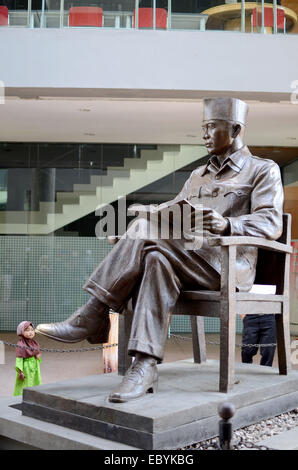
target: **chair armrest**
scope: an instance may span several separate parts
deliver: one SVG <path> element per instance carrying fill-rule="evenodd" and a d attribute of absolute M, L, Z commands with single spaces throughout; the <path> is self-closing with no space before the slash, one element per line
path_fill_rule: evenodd
<path fill-rule="evenodd" d="M 207 239 L 210 246 L 233 246 L 237 245 L 248 246 L 253 246 L 269 250 L 286 253 L 292 253 L 293 249 L 290 245 L 286 245 L 275 241 L 268 240 L 263 238 L 244 236 L 226 236 L 222 237 L 216 237 Z"/>

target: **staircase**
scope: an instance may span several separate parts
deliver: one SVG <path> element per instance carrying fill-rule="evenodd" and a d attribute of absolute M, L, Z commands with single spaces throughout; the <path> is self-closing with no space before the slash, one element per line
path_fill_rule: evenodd
<path fill-rule="evenodd" d="M 161 145 L 154 150 L 142 149 L 140 158 L 125 158 L 123 167 L 107 167 L 107 175 L 92 175 L 89 184 L 73 184 L 73 192 L 56 192 L 56 202 L 40 202 L 39 211 L 12 211 L 0 212 L 0 234 L 10 234 L 47 235 L 78 219 L 87 215 L 114 201 L 119 197 L 129 194 L 201 158 L 206 154 L 205 146 L 171 145 Z"/>

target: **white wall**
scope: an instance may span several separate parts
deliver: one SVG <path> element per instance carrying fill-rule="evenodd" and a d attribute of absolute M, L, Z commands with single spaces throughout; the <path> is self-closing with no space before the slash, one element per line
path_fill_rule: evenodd
<path fill-rule="evenodd" d="M 86 88 L 93 89 L 160 90 L 177 91 L 231 91 L 252 93 L 251 99 L 259 93 L 276 93 L 285 94 L 284 100 L 289 98 L 291 82 L 298 79 L 298 35 L 264 35 L 233 32 L 163 31 L 141 31 L 86 28 L 76 29 L 46 29 L 0 28 L 0 80 L 4 81 L 8 94 L 13 94 L 12 88 L 31 88 L 62 89 Z"/>

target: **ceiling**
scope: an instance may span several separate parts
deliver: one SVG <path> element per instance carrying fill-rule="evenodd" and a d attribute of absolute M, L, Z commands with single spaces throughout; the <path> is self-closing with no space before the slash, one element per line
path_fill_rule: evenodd
<path fill-rule="evenodd" d="M 202 144 L 201 127 L 203 103 L 201 99 L 162 99 L 80 98 L 40 97 L 33 99 L 27 99 L 15 97 L 7 97 L 4 104 L 0 106 L 0 142 L 73 142 L 108 143 L 143 143 L 166 144 Z M 256 147 L 290 147 L 290 158 L 298 158 L 298 106 L 287 102 L 275 103 L 248 101 L 249 107 L 247 130 L 245 140 L 248 145 Z"/>

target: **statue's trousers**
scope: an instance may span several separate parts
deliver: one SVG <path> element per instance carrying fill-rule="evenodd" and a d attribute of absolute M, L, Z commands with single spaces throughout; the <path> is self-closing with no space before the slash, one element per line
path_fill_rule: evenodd
<path fill-rule="evenodd" d="M 198 251 L 186 250 L 184 240 L 178 239 L 153 239 L 146 236 L 149 222 L 145 219 L 138 219 L 123 237 L 118 242 L 92 274 L 85 284 L 84 289 L 117 312 L 121 311 L 131 297 L 133 302 L 133 318 L 128 350 L 131 355 L 137 352 L 143 352 L 159 359 L 163 358 L 165 341 L 167 333 L 168 318 L 178 298 L 181 289 L 185 288 L 218 290 L 220 283 L 220 274 L 201 258 Z M 131 237 L 132 227 L 134 231 L 137 224 L 139 231 Z"/>

